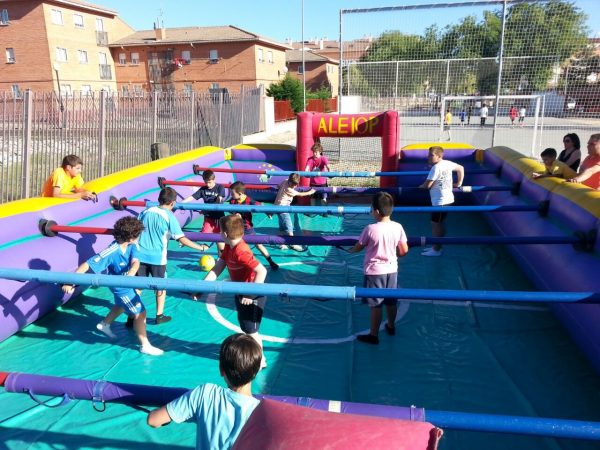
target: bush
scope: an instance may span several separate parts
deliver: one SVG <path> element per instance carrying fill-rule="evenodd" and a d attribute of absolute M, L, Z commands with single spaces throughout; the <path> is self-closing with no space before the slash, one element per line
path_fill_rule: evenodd
<path fill-rule="evenodd" d="M 285 74 L 287 75 L 280 81 L 276 83 L 272 83 L 267 89 L 266 92 L 267 96 L 273 97 L 276 100 L 290 100 L 291 106 L 295 113 L 298 113 L 304 110 L 303 97 L 303 89 L 301 81 L 296 79 L 289 74 Z"/>

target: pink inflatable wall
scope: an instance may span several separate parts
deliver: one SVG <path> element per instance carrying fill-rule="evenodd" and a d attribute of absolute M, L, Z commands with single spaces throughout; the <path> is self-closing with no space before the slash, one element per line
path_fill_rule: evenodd
<path fill-rule="evenodd" d="M 345 114 L 324 114 L 309 112 L 299 113 L 297 123 L 297 170 L 303 171 L 307 160 L 312 155 L 311 148 L 317 138 L 324 137 L 342 137 L 346 138 L 359 137 L 381 137 L 382 154 L 381 159 L 381 171 L 396 171 L 399 153 L 399 117 L 397 111 L 388 111 L 381 113 Z M 396 187 L 396 177 L 381 177 L 380 187 Z M 309 183 L 308 178 L 303 178 L 301 184 L 306 187 Z"/>

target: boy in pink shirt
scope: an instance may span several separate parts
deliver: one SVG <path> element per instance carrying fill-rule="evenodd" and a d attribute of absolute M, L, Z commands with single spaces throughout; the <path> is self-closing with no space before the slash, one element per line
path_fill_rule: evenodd
<path fill-rule="evenodd" d="M 308 158 L 306 164 L 305 171 L 324 172 L 328 172 L 330 171 L 328 159 L 323 153 L 323 148 L 320 142 L 316 142 L 312 147 L 313 156 Z M 318 176 L 310 177 L 310 187 L 328 187 L 328 180 L 326 177 Z M 319 206 L 327 204 L 327 194 L 318 192 L 314 196 L 315 203 L 319 203 Z"/>
<path fill-rule="evenodd" d="M 392 196 L 384 191 L 373 196 L 371 212 L 377 223 L 368 225 L 362 232 L 357 243 L 348 251 L 352 253 L 366 249 L 364 261 L 364 287 L 371 288 L 397 288 L 398 270 L 398 263 L 397 258 L 406 255 L 408 251 L 407 238 L 402 225 L 391 220 L 394 203 Z M 379 330 L 382 320 L 382 304 L 386 306 L 387 315 L 386 332 L 390 335 L 395 335 L 395 322 L 397 311 L 397 299 L 367 298 L 367 302 L 371 308 L 370 333 L 357 336 L 357 340 L 374 345 L 379 343 Z"/>

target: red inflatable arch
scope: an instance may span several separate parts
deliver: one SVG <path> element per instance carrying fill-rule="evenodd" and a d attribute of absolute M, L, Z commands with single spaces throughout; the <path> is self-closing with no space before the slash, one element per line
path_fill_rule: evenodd
<path fill-rule="evenodd" d="M 382 152 L 381 157 L 381 171 L 397 171 L 399 151 L 399 117 L 397 111 L 387 111 L 382 113 L 342 114 L 324 114 L 308 112 L 299 113 L 297 123 L 297 171 L 304 171 L 306 160 L 312 155 L 311 148 L 317 138 L 324 137 L 342 137 L 346 138 L 359 137 L 381 137 Z M 395 187 L 397 183 L 395 177 L 380 177 L 380 187 Z M 306 187 L 309 183 L 309 178 L 303 178 L 301 184 Z"/>

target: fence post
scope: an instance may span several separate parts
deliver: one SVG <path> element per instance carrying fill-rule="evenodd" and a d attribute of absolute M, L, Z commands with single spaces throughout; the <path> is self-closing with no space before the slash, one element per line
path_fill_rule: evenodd
<path fill-rule="evenodd" d="M 241 114 L 240 137 L 240 141 L 238 142 L 243 142 L 244 132 L 244 112 L 245 106 L 244 89 L 244 85 L 241 85 L 240 97 L 240 101 L 241 105 L 240 104 Z"/>
<path fill-rule="evenodd" d="M 104 176 L 105 171 L 106 149 L 106 105 L 108 92 L 103 89 L 100 92 L 99 102 L 100 100 L 99 111 L 98 143 L 98 176 L 100 177 Z"/>
<path fill-rule="evenodd" d="M 158 94 L 159 94 L 156 90 L 152 92 L 153 107 L 152 116 L 152 143 L 156 143 L 157 141 L 157 128 L 158 116 L 157 112 L 158 108 Z"/>
<path fill-rule="evenodd" d="M 450 59 L 448 59 L 447 62 L 446 74 L 445 89 L 445 94 L 446 96 L 449 95 L 449 85 L 450 67 Z"/>
<path fill-rule="evenodd" d="M 220 100 L 219 105 L 219 119 L 218 138 L 218 146 L 222 148 L 222 113 L 224 98 L 224 93 L 221 89 L 220 97 L 219 95 Z"/>
<path fill-rule="evenodd" d="M 24 138 L 22 160 L 23 161 L 22 168 L 22 175 L 23 179 L 22 188 L 22 198 L 29 198 L 30 194 L 30 190 L 31 174 L 30 165 L 32 141 L 32 105 L 33 107 L 32 91 L 28 88 L 25 92 L 24 105 L 24 135 L 23 133 Z"/>
<path fill-rule="evenodd" d="M 195 123 L 195 93 L 192 89 L 190 97 L 190 145 L 189 150 L 193 149 L 196 147 L 194 139 Z"/>

